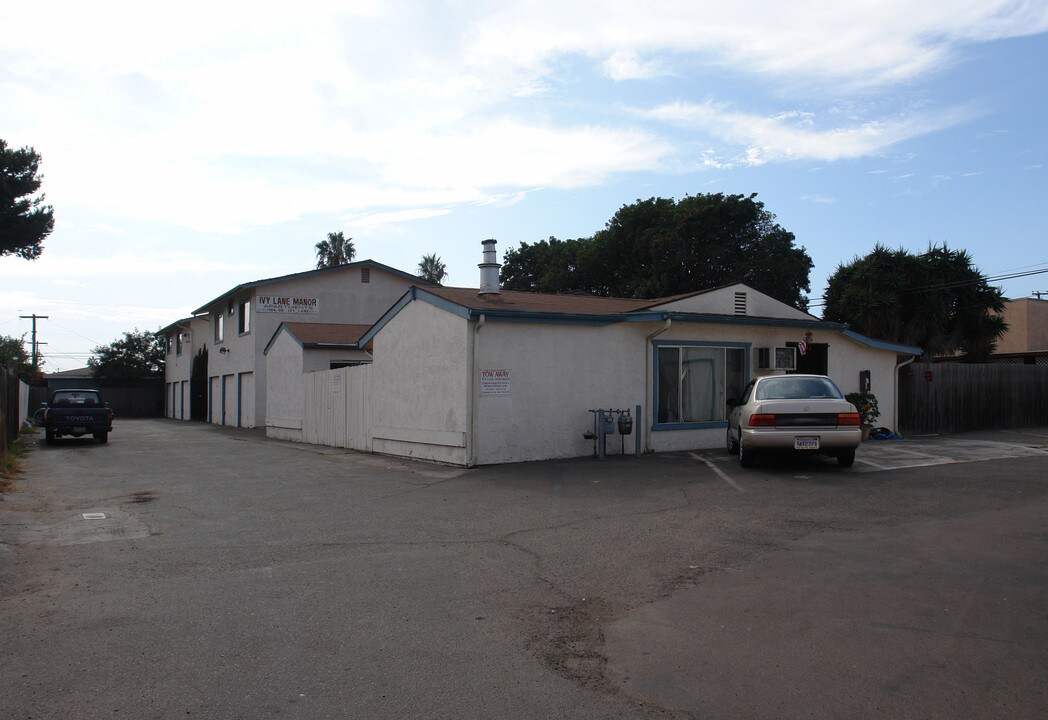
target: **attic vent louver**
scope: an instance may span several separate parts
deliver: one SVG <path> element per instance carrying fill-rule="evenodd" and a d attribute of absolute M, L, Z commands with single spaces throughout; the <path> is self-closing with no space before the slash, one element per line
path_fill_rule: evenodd
<path fill-rule="evenodd" d="M 736 292 L 734 302 L 734 315 L 747 315 L 747 294 L 744 292 Z"/>
<path fill-rule="evenodd" d="M 361 270 L 361 283 L 370 283 L 370 267 L 362 267 Z"/>

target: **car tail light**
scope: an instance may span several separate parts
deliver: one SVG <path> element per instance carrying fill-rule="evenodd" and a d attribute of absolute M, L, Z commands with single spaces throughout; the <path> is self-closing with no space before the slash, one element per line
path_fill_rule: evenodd
<path fill-rule="evenodd" d="M 748 427 L 776 427 L 776 416 L 773 414 L 752 414 L 749 419 Z"/>
<path fill-rule="evenodd" d="M 840 413 L 838 415 L 837 422 L 838 426 L 852 426 L 856 427 L 860 426 L 860 415 L 857 413 Z"/>

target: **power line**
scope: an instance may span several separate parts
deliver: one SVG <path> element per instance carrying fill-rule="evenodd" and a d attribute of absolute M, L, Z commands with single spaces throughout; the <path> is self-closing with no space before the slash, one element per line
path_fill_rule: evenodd
<path fill-rule="evenodd" d="M 57 325 L 61 328 L 87 341 L 92 343 L 97 346 L 102 345 L 102 343 L 87 337 L 74 330 L 63 325 L 55 320 L 51 320 Z"/>

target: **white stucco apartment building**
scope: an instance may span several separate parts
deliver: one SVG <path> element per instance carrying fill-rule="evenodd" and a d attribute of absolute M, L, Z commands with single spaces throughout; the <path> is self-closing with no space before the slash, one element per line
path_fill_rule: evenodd
<path fill-rule="evenodd" d="M 369 259 L 339 266 L 255 281 L 238 285 L 195 310 L 191 319 L 176 323 L 161 331 L 168 339 L 166 378 L 169 416 L 187 419 L 192 416 L 182 401 L 190 384 L 193 358 L 202 350 L 207 352 L 205 414 L 197 407 L 198 417 L 212 423 L 240 427 L 253 427 L 266 417 L 266 369 L 264 349 L 282 322 L 371 324 L 413 285 L 427 285 L 425 280 Z M 185 336 L 179 353 L 178 338 L 187 324 L 191 343 L 187 349 Z"/>
<path fill-rule="evenodd" d="M 180 320 L 158 331 L 158 335 L 165 339 L 166 346 L 165 369 L 165 416 L 173 419 L 188 420 L 194 416 L 193 409 L 192 365 L 199 349 L 206 346 L 206 331 L 209 325 L 206 319 L 201 317 L 188 317 Z M 202 403 L 201 409 L 206 408 L 206 395 L 198 401 Z"/>
<path fill-rule="evenodd" d="M 845 392 L 858 391 L 866 381 L 879 400 L 884 425 L 892 425 L 898 367 L 920 353 L 920 349 L 870 340 L 836 323 L 825 322 L 741 284 L 654 301 L 501 291 L 489 273 L 479 288 L 411 287 L 353 346 L 373 355 L 373 364 L 336 371 L 303 373 L 309 349 L 286 333 L 269 347 L 270 386 L 284 388 L 280 421 L 266 423 L 269 436 L 343 446 L 378 453 L 467 466 L 590 455 L 594 442 L 583 435 L 593 427 L 592 409 L 642 409 L 635 427 L 647 452 L 719 447 L 725 442 L 727 399 L 737 395 L 752 376 L 786 371 L 783 366 L 830 375 Z M 495 268 L 492 246 L 481 270 Z M 803 338 L 807 351 L 802 357 L 794 350 Z"/>

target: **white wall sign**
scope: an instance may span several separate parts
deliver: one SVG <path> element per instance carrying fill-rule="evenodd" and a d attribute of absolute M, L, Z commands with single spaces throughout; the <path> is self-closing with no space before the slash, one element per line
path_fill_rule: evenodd
<path fill-rule="evenodd" d="M 318 299 L 314 297 L 280 296 L 258 295 L 256 299 L 256 310 L 260 313 L 311 314 L 319 314 L 319 304 Z"/>
<path fill-rule="evenodd" d="M 482 369 L 480 372 L 480 396 L 511 396 L 511 378 L 509 369 Z"/>

